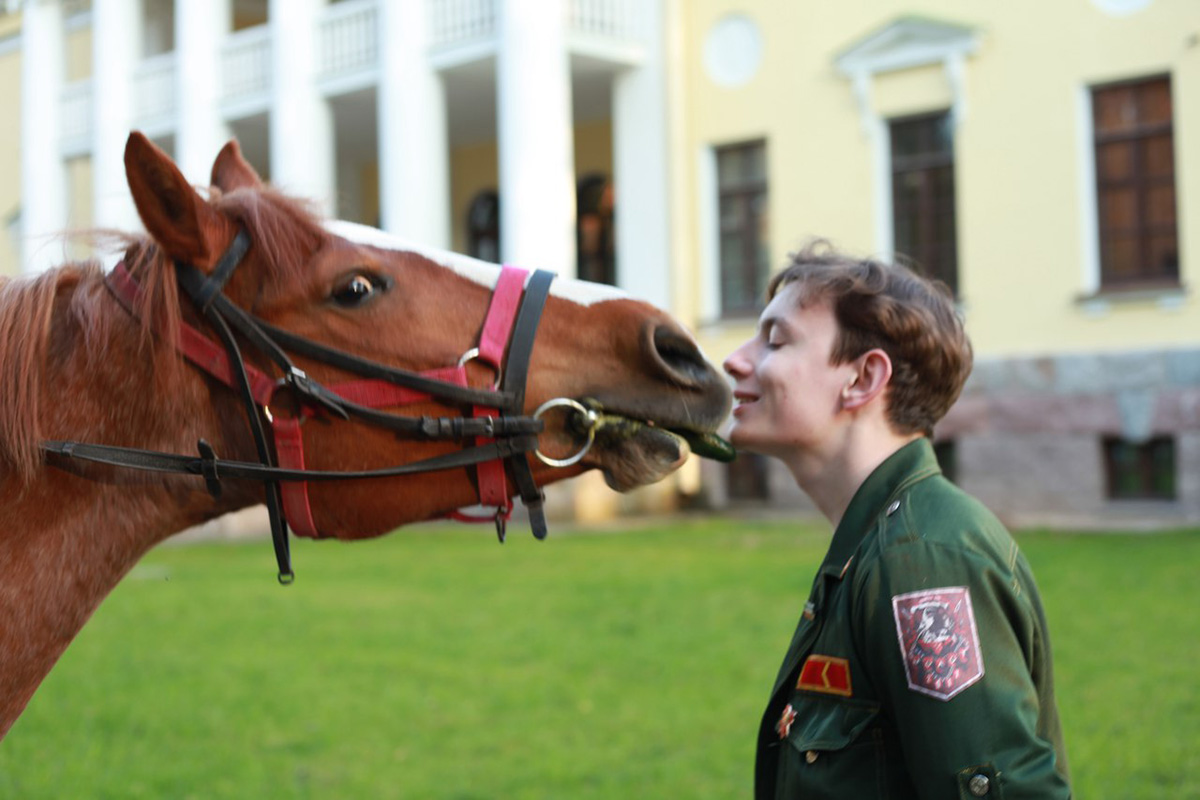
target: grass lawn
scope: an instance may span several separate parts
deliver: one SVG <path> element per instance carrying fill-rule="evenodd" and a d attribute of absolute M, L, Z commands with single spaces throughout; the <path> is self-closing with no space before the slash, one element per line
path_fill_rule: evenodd
<path fill-rule="evenodd" d="M 47 680 L 0 749 L 0 798 L 620 798 L 749 798 L 755 727 L 826 542 L 823 526 L 707 519 L 612 533 L 556 532 L 540 544 L 515 526 L 503 548 L 485 528 L 427 527 L 357 544 L 296 543 L 297 584 L 277 587 L 269 543 L 199 545 L 156 549 L 105 603 Z M 1200 797 L 1200 630 L 1199 531 L 1170 534 L 1079 536 L 1026 533 L 1018 537 L 1039 579 L 1054 635 L 1059 695 L 1078 798 Z"/>

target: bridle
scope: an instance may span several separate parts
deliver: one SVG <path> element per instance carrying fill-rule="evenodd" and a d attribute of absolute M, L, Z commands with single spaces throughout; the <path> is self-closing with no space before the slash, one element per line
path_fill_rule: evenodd
<path fill-rule="evenodd" d="M 297 535 L 320 538 L 331 534 L 317 531 L 309 503 L 307 482 L 383 478 L 470 467 L 476 470 L 480 506 L 495 507 L 495 515 L 474 518 L 454 511 L 448 516 L 468 522 L 494 522 L 501 542 L 513 506 L 505 478 L 510 477 L 527 510 L 534 536 L 542 540 L 547 534 L 542 491 L 535 483 L 527 456 L 530 452 L 552 466 L 575 464 L 591 445 L 595 416 L 572 399 L 560 398 L 546 402 L 531 415 L 524 415 L 526 384 L 534 341 L 554 273 L 503 266 L 476 346 L 455 365 L 419 373 L 387 366 L 279 329 L 230 302 L 223 290 L 252 245 L 249 235 L 241 229 L 208 276 L 190 264 L 175 262 L 178 285 L 219 339 L 219 343 L 187 323 L 180 322 L 179 349 L 186 360 L 240 394 L 256 446 L 258 463 L 220 459 L 206 440 L 198 440 L 198 456 L 70 441 L 43 441 L 41 450 L 56 456 L 139 470 L 200 476 L 215 499 L 225 478 L 263 481 L 280 583 L 293 582 L 288 533 L 289 523 Z M 305 465 L 301 428 L 306 418 L 354 418 L 411 439 L 470 441 L 463 449 L 382 469 L 354 471 L 309 470 Z M 556 460 L 539 453 L 537 436 L 544 428 L 543 414 L 559 406 L 582 414 L 588 442 L 571 458 Z M 106 286 L 132 315 L 141 289 L 121 261 L 106 278 Z M 295 354 L 362 377 L 358 380 L 326 386 L 312 379 L 291 360 Z M 470 411 L 468 416 L 403 416 L 378 410 L 430 400 Z M 473 359 L 492 369 L 499 378 L 490 390 L 469 386 L 465 366 Z M 282 377 L 273 377 L 244 360 L 238 336 L 278 368 Z M 290 418 L 270 410 L 279 392 L 290 392 L 300 411 Z M 268 427 L 273 435 L 274 454 L 266 436 Z"/>

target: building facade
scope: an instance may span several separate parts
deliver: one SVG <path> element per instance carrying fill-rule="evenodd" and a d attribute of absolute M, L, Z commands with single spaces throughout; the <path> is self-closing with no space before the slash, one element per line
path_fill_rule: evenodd
<path fill-rule="evenodd" d="M 332 215 L 368 223 L 437 246 L 613 283 L 671 310 L 692 325 L 709 355 L 718 360 L 751 334 L 766 280 L 809 237 L 820 236 L 853 253 L 906 258 L 953 288 L 975 346 L 978 364 L 963 398 L 938 430 L 938 450 L 954 478 L 1015 524 L 1158 525 L 1200 522 L 1200 311 L 1192 290 L 1198 271 L 1200 171 L 1200 9 L 1193 0 L 1086 0 L 965 5 L 955 0 L 869 0 L 853 4 L 709 0 L 3 0 L 0 17 L 0 96 L 13 111 L 0 130 L 0 271 L 35 271 L 81 252 L 51 234 L 68 228 L 138 227 L 124 180 L 120 152 L 129 129 L 142 129 L 173 155 L 191 180 L 202 185 L 219 145 L 235 135 L 259 172 L 286 191 L 311 197 Z M 711 505 L 799 509 L 806 505 L 779 467 L 745 456 L 732 469 L 691 463 L 676 481 L 629 499 L 615 499 L 595 478 L 574 482 L 560 507 L 586 519 L 628 508 L 669 508 L 684 494 Z"/>

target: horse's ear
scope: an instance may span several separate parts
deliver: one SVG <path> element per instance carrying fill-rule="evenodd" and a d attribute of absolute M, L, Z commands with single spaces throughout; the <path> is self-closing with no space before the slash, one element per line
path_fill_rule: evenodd
<path fill-rule="evenodd" d="M 257 188 L 262 186 L 261 178 L 251 165 L 243 158 L 237 139 L 232 139 L 224 146 L 216 158 L 211 173 L 211 184 L 224 192 L 228 192 L 241 188 Z"/>
<path fill-rule="evenodd" d="M 139 132 L 132 132 L 127 141 L 124 158 L 128 183 L 139 214 L 147 230 L 172 258 L 201 268 L 211 266 L 223 245 L 230 237 L 231 223 L 210 207 L 189 183 L 170 157 Z"/>

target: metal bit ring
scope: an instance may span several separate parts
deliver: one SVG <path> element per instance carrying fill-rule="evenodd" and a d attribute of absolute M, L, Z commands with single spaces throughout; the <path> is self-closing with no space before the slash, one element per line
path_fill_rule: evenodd
<path fill-rule="evenodd" d="M 534 455 L 542 462 L 553 467 L 566 467 L 578 463 L 587 453 L 594 442 L 596 429 L 599 416 L 595 411 L 570 398 L 556 398 L 545 402 L 534 411 L 533 418 L 540 420 L 545 412 L 555 408 L 562 407 L 575 411 L 584 418 L 587 431 L 587 440 L 581 449 L 573 455 L 564 459 L 558 459 L 547 456 L 538 449 L 534 449 Z"/>

